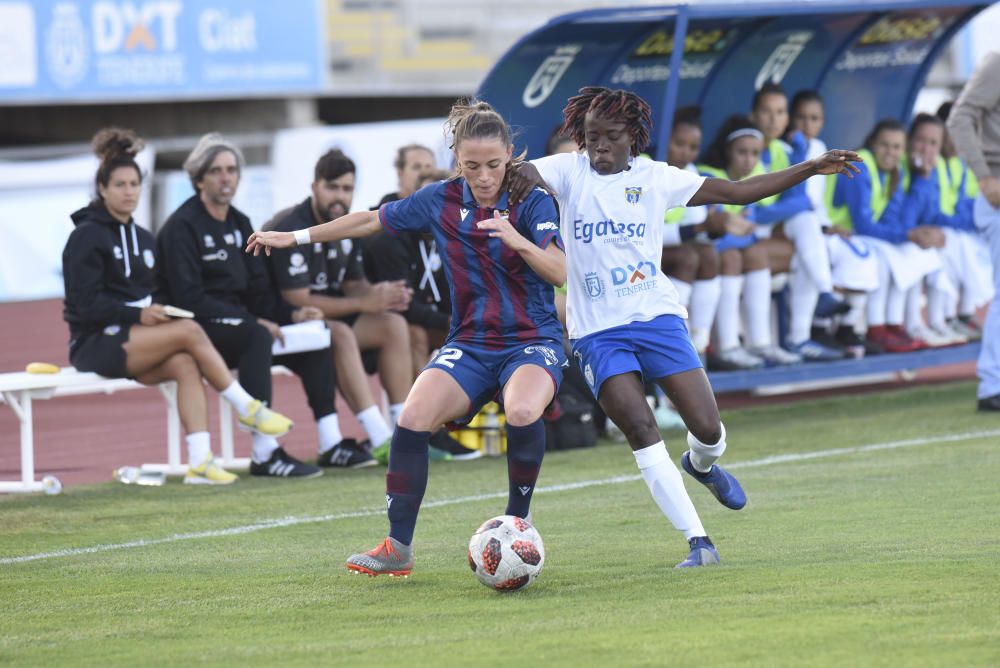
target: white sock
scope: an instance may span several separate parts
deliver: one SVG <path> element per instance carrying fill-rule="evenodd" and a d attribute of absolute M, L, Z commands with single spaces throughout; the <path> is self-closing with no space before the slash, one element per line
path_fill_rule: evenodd
<path fill-rule="evenodd" d="M 907 300 L 907 293 L 902 290 L 893 282 L 889 289 L 885 318 L 885 322 L 889 325 L 902 325 L 904 322 L 905 309 Z"/>
<path fill-rule="evenodd" d="M 242 417 L 246 417 L 249 406 L 255 399 L 250 395 L 246 391 L 235 379 L 229 386 L 220 393 L 221 397 L 229 403 L 237 412 Z"/>
<path fill-rule="evenodd" d="M 927 304 L 928 324 L 933 328 L 943 331 L 946 327 L 946 315 L 948 296 L 946 292 L 929 285 L 927 292 Z"/>
<path fill-rule="evenodd" d="M 789 288 L 789 329 L 787 339 L 789 344 L 799 344 L 811 338 L 811 326 L 819 296 L 819 292 L 803 267 L 804 263 L 797 258 L 793 263 L 795 265 L 790 277 Z"/>
<path fill-rule="evenodd" d="M 721 277 L 718 276 L 712 279 L 695 281 L 692 290 L 689 309 L 689 324 L 692 338 L 698 351 L 702 352 L 708 344 L 708 339 L 718 308 L 721 295 L 722 284 Z M 703 345 L 699 346 L 703 339 Z"/>
<path fill-rule="evenodd" d="M 663 440 L 655 444 L 633 452 L 638 466 L 654 500 L 662 512 L 676 529 L 683 532 L 686 539 L 707 535 L 690 498 L 685 489 L 680 472 L 670 459 Z"/>
<path fill-rule="evenodd" d="M 868 298 L 867 293 L 861 293 L 854 292 L 846 294 L 846 300 L 852 309 L 841 317 L 841 324 L 856 329 L 865 310 Z"/>
<path fill-rule="evenodd" d="M 771 277 L 769 269 L 761 269 L 746 273 L 743 291 L 743 298 L 744 316 L 751 347 L 766 348 L 771 345 L 771 311 L 770 307 L 771 297 Z"/>
<path fill-rule="evenodd" d="M 356 417 L 365 430 L 373 446 L 377 446 L 389 439 L 392 435 L 392 431 L 387 424 L 382 414 L 377 406 L 373 405 L 358 413 Z"/>
<path fill-rule="evenodd" d="M 210 444 L 210 433 L 205 431 L 188 434 L 185 439 L 187 444 L 189 465 L 197 467 L 212 456 Z"/>
<path fill-rule="evenodd" d="M 686 307 L 689 305 L 692 295 L 692 284 L 672 277 L 670 277 L 670 281 L 675 287 L 678 293 L 680 304 Z"/>
<path fill-rule="evenodd" d="M 405 403 L 398 403 L 394 404 L 389 404 L 389 415 L 391 426 L 394 429 L 397 424 L 400 416 L 404 407 Z"/>
<path fill-rule="evenodd" d="M 690 450 L 690 461 L 694 469 L 704 474 L 709 472 L 714 464 L 722 455 L 726 449 L 726 430 L 724 424 L 720 423 L 721 433 L 719 441 L 713 445 L 705 444 L 688 431 L 687 440 Z"/>
<path fill-rule="evenodd" d="M 879 279 L 876 288 L 869 294 L 867 308 L 867 322 L 868 328 L 885 325 L 887 316 L 889 296 L 892 285 L 891 273 L 888 264 L 880 258 L 878 262 Z"/>
<path fill-rule="evenodd" d="M 715 326 L 717 335 L 719 351 L 725 351 L 739 346 L 739 316 L 740 296 L 744 280 L 742 275 L 736 276 L 722 276 L 720 284 L 721 288 Z"/>
<path fill-rule="evenodd" d="M 317 425 L 319 448 L 319 452 L 323 453 L 331 449 L 340 443 L 343 439 L 339 424 L 339 419 L 337 413 L 332 413 L 321 418 L 317 421 Z"/>
<path fill-rule="evenodd" d="M 831 292 L 833 287 L 829 253 L 820 222 L 814 213 L 810 211 L 797 214 L 785 221 L 783 227 L 785 234 L 793 243 L 795 247 L 795 254 L 811 282 L 819 292 Z"/>
<path fill-rule="evenodd" d="M 922 286 L 923 281 L 919 281 L 907 290 L 905 297 L 905 323 L 907 331 L 915 331 L 924 325 L 924 321 L 922 311 L 922 299 L 923 295 Z"/>
<path fill-rule="evenodd" d="M 266 462 L 270 459 L 273 452 L 280 447 L 278 441 L 273 437 L 254 432 L 252 435 L 252 460 L 260 464 Z"/>

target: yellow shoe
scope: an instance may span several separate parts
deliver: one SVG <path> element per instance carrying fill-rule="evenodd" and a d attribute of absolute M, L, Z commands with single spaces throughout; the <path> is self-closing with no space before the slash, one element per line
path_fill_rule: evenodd
<path fill-rule="evenodd" d="M 184 481 L 185 484 L 213 485 L 226 485 L 234 483 L 238 478 L 238 476 L 225 470 L 211 457 L 198 466 L 190 466 L 185 476 Z"/>
<path fill-rule="evenodd" d="M 293 422 L 286 417 L 270 409 L 259 400 L 255 400 L 249 405 L 247 415 L 238 418 L 239 424 L 244 428 L 267 436 L 278 437 L 285 435 L 293 427 Z"/>

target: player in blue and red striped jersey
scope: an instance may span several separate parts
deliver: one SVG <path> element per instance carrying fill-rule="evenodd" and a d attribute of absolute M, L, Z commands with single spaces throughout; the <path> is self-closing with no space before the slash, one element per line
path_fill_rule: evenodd
<path fill-rule="evenodd" d="M 452 299 L 452 326 L 445 343 L 417 379 L 408 396 L 391 443 L 386 483 L 390 534 L 377 548 L 348 558 L 348 569 L 370 575 L 408 575 L 412 568 L 412 536 L 427 481 L 428 437 L 444 423 L 466 421 L 499 393 L 505 409 L 507 423 L 509 496 L 506 514 L 526 517 L 544 453 L 545 439 L 541 415 L 557 391 L 566 361 L 562 346 L 562 330 L 555 311 L 553 286 L 566 283 L 565 259 L 554 198 L 538 188 L 517 205 L 508 205 L 507 173 L 520 159 L 514 158 L 510 130 L 503 118 L 486 103 L 474 101 L 454 105 L 448 120 L 460 176 L 428 185 L 405 199 L 385 204 L 376 212 L 355 212 L 325 224 L 294 232 L 258 232 L 248 239 L 247 251 L 366 236 L 381 230 L 433 233 L 441 253 Z"/>

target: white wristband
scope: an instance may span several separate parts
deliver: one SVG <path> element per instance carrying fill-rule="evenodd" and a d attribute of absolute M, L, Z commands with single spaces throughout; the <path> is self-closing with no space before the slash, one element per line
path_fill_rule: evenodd
<path fill-rule="evenodd" d="M 305 245 L 311 243 L 310 233 L 309 228 L 294 231 L 294 237 L 297 245 Z"/>

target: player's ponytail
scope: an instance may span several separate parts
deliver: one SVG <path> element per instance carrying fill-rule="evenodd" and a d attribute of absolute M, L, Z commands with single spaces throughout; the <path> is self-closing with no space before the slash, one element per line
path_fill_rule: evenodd
<path fill-rule="evenodd" d="M 142 178 L 142 171 L 134 157 L 144 148 L 144 142 L 134 131 L 116 127 L 109 127 L 99 130 L 93 137 L 91 145 L 100 162 L 95 178 L 95 198 L 101 200 L 100 186 L 107 187 L 114 170 L 123 167 L 130 167 L 134 168 L 141 182 Z"/>
<path fill-rule="evenodd" d="M 489 103 L 475 98 L 466 98 L 458 101 L 453 105 L 446 122 L 446 132 L 452 137 L 451 148 L 456 150 L 463 141 L 477 139 L 498 139 L 505 147 L 513 144 L 513 135 L 506 121 Z M 513 156 L 507 166 L 508 170 L 526 157 L 524 152 L 519 155 Z"/>

